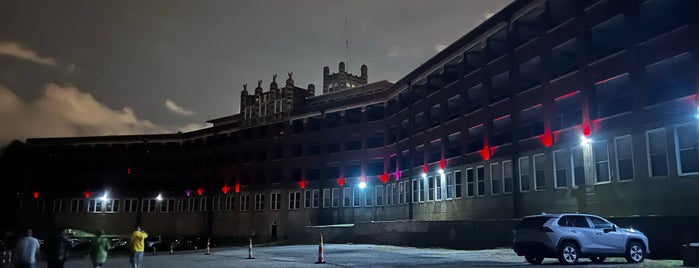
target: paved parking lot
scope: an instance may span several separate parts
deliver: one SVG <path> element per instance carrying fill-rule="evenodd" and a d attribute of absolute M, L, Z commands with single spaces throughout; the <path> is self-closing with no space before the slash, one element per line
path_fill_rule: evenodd
<path fill-rule="evenodd" d="M 268 246 L 254 247 L 253 252 L 255 259 L 248 259 L 248 247 L 213 248 L 210 255 L 204 255 L 204 251 L 183 251 L 177 252 L 173 255 L 163 252 L 156 255 L 146 254 L 143 265 L 144 268 L 225 267 L 331 267 L 469 267 L 535 267 L 525 262 L 523 257 L 519 257 L 510 249 L 474 250 L 458 250 L 427 248 L 419 248 L 356 244 L 325 244 L 324 249 L 325 264 L 314 264 L 318 257 L 318 245 Z M 582 259 L 579 266 L 586 267 L 679 267 L 682 263 L 677 260 L 646 260 L 643 264 L 628 265 L 623 258 L 611 258 L 604 264 L 600 265 L 591 263 L 586 259 Z M 104 268 L 129 267 L 128 258 L 122 254 L 117 254 L 109 258 Z M 87 257 L 70 259 L 65 265 L 69 268 L 87 268 L 92 267 Z M 571 267 L 559 265 L 555 259 L 546 259 L 540 267 Z M 46 263 L 41 262 L 37 267 L 46 267 Z"/>

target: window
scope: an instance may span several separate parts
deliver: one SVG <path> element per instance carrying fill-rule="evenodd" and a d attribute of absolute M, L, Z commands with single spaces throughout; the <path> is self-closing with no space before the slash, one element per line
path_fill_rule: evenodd
<path fill-rule="evenodd" d="M 494 195 L 499 194 L 501 188 L 500 184 L 501 174 L 501 170 L 498 163 L 492 163 L 490 166 L 491 187 L 491 193 Z"/>
<path fill-rule="evenodd" d="M 280 210 L 281 206 L 281 194 L 279 193 L 272 193 L 271 196 L 271 201 L 270 206 L 271 204 L 270 210 Z"/>
<path fill-rule="evenodd" d="M 492 138 L 490 141 L 490 145 L 494 146 L 498 146 L 504 144 L 512 142 L 512 132 L 511 115 L 506 115 L 501 117 L 497 118 L 492 121 L 493 127 L 493 131 Z"/>
<path fill-rule="evenodd" d="M 595 160 L 596 180 L 597 183 L 605 183 L 610 181 L 609 161 L 607 145 L 606 139 L 592 144 L 593 154 L 594 160 Z"/>
<path fill-rule="evenodd" d="M 247 194 L 242 194 L 240 197 L 240 211 L 248 211 L 249 207 L 248 203 L 249 201 L 249 195 Z"/>
<path fill-rule="evenodd" d="M 570 166 L 570 162 L 564 150 L 553 151 L 554 161 L 554 188 L 567 188 L 567 176 L 568 170 Z"/>
<path fill-rule="evenodd" d="M 343 188 L 343 207 L 349 207 L 351 206 L 352 192 L 352 188 L 348 187 L 344 187 L 346 188 Z"/>
<path fill-rule="evenodd" d="M 484 168 L 485 167 L 481 166 L 476 167 L 477 184 L 478 190 L 477 192 L 478 196 L 482 196 L 485 195 L 485 179 Z"/>
<path fill-rule="evenodd" d="M 581 94 L 579 90 L 560 96 L 555 99 L 555 103 L 556 113 L 552 126 L 553 130 L 557 130 L 566 129 L 578 125 L 582 123 L 581 100 Z"/>
<path fill-rule="evenodd" d="M 586 184 L 585 180 L 584 169 L 583 154 L 582 147 L 578 146 L 571 149 L 571 161 L 573 165 L 573 185 L 576 186 L 584 185 Z"/>
<path fill-rule="evenodd" d="M 201 201 L 201 203 L 200 208 L 199 206 L 200 211 L 204 212 L 207 211 L 207 203 L 208 197 L 200 197 Z"/>
<path fill-rule="evenodd" d="M 234 200 L 235 200 L 234 196 L 226 196 L 225 210 L 228 211 L 233 211 L 235 207 L 234 204 L 235 204 Z"/>
<path fill-rule="evenodd" d="M 57 199 L 59 200 L 54 200 L 53 205 L 53 212 L 58 213 L 62 213 L 65 209 L 66 211 L 67 200 Z"/>
<path fill-rule="evenodd" d="M 699 153 L 697 147 L 697 128 L 696 123 L 689 123 L 681 126 L 677 126 L 675 130 L 675 144 L 677 151 L 677 162 L 679 175 L 685 175 L 699 172 Z"/>
<path fill-rule="evenodd" d="M 435 196 L 435 177 L 433 176 L 430 176 L 427 178 L 428 186 L 426 190 L 427 192 L 427 201 L 433 201 Z"/>
<path fill-rule="evenodd" d="M 576 227 L 589 228 L 590 227 L 585 217 L 586 216 L 563 216 L 557 223 L 561 226 L 572 227 Z"/>
<path fill-rule="evenodd" d="M 545 190 L 546 188 L 545 169 L 545 155 L 543 154 L 538 154 L 533 156 L 534 168 L 535 190 Z"/>
<path fill-rule="evenodd" d="M 332 191 L 332 207 L 339 207 L 340 201 L 340 199 L 339 188 L 333 188 Z"/>
<path fill-rule="evenodd" d="M 84 210 L 84 203 L 85 205 L 84 199 L 75 199 L 71 201 L 70 213 L 71 212 L 83 212 Z"/>
<path fill-rule="evenodd" d="M 458 132 L 448 136 L 447 146 L 446 157 L 447 158 L 457 157 L 457 156 L 461 155 L 461 134 L 462 133 Z"/>
<path fill-rule="evenodd" d="M 225 200 L 225 196 L 219 195 L 212 197 L 212 211 L 218 211 L 223 210 L 223 203 Z"/>
<path fill-rule="evenodd" d="M 528 157 L 521 157 L 523 158 L 519 158 L 519 174 L 520 190 L 521 192 L 525 192 L 530 190 L 530 162 Z"/>
<path fill-rule="evenodd" d="M 442 159 L 441 144 L 441 140 L 438 139 L 430 142 L 429 155 L 429 162 L 432 163 L 440 161 Z"/>
<path fill-rule="evenodd" d="M 162 212 L 174 212 L 175 210 L 175 199 L 166 199 L 159 202 L 161 203 L 160 210 Z M 204 206 L 205 208 L 205 205 Z"/>
<path fill-rule="evenodd" d="M 255 197 L 255 209 L 256 211 L 260 211 L 264 210 L 264 202 L 265 202 L 264 198 L 264 194 L 256 194 Z"/>
<path fill-rule="evenodd" d="M 668 175 L 668 158 L 665 128 L 657 128 L 659 129 L 650 130 L 646 132 L 649 174 L 650 177 L 659 177 Z"/>
<path fill-rule="evenodd" d="M 300 191 L 296 191 L 294 192 L 290 192 L 289 195 L 289 210 L 297 210 L 301 208 L 301 193 Z"/>
<path fill-rule="evenodd" d="M 601 218 L 588 216 L 593 225 L 593 228 L 598 229 L 611 229 L 613 228 L 613 224 Z"/>
<path fill-rule="evenodd" d="M 462 182 L 461 171 L 456 171 L 454 172 L 455 184 L 455 198 L 461 198 L 462 196 Z"/>
<path fill-rule="evenodd" d="M 632 180 L 634 177 L 634 172 L 632 148 L 632 139 L 630 135 L 626 135 L 628 136 L 616 137 L 615 139 L 617 172 L 617 177 L 619 181 L 623 181 Z"/>
<path fill-rule="evenodd" d="M 513 181 L 512 162 L 509 160 L 502 162 L 503 187 L 503 193 L 512 193 L 514 188 L 513 187 Z"/>
<path fill-rule="evenodd" d="M 447 174 L 446 175 L 446 200 L 450 200 L 454 198 L 454 175 L 453 173 L 449 173 Z"/>
<path fill-rule="evenodd" d="M 318 189 L 314 189 L 313 192 L 313 208 L 318 208 L 320 204 L 320 190 Z"/>
<path fill-rule="evenodd" d="M 105 212 L 108 213 L 118 213 L 120 208 L 120 200 L 116 199 L 109 199 L 111 200 L 106 200 L 104 206 L 105 204 Z"/>
<path fill-rule="evenodd" d="M 396 184 L 388 184 L 386 187 L 386 205 L 391 205 L 395 204 L 395 198 L 394 200 L 395 195 L 394 193 L 396 188 Z"/>
<path fill-rule="evenodd" d="M 419 186 L 418 181 L 417 179 L 413 179 L 412 182 L 412 203 L 414 203 L 418 202 L 419 198 L 418 196 L 419 194 Z"/>
<path fill-rule="evenodd" d="M 376 185 L 376 190 L 375 194 L 376 196 L 376 206 L 383 206 L 384 200 L 384 190 L 383 186 L 379 185 L 377 187 Z"/>
<path fill-rule="evenodd" d="M 323 194 L 322 198 L 323 201 L 322 206 L 323 208 L 327 208 L 331 206 L 331 194 L 330 189 L 323 189 Z"/>
<path fill-rule="evenodd" d="M 136 199 L 125 199 L 124 202 L 124 212 L 130 213 L 135 212 L 137 212 L 138 208 L 138 200 Z"/>
<path fill-rule="evenodd" d="M 418 190 L 417 188 L 418 194 L 418 202 L 424 202 L 425 200 L 425 195 L 426 183 L 427 179 L 424 177 L 420 179 L 418 179 Z"/>
<path fill-rule="evenodd" d="M 179 212 L 186 212 L 186 206 L 185 208 L 186 203 L 186 199 L 180 198 L 178 200 L 177 198 L 176 211 Z"/>
<path fill-rule="evenodd" d="M 365 206 L 369 207 L 374 205 L 374 188 L 370 186 L 369 186 L 364 189 L 365 191 Z"/>
<path fill-rule="evenodd" d="M 399 182 L 398 185 L 398 193 L 399 197 L 398 200 L 398 204 L 405 204 L 406 202 L 406 193 L 405 184 L 408 182 Z"/>
<path fill-rule="evenodd" d="M 142 212 L 148 212 L 150 213 L 155 212 L 156 208 L 156 200 L 154 199 L 144 199 L 142 203 Z"/>
<path fill-rule="evenodd" d="M 444 183 L 442 182 L 445 180 L 444 175 L 436 175 L 435 178 L 435 200 L 439 201 L 443 199 L 443 195 L 442 192 Z"/>
<path fill-rule="evenodd" d="M 470 168 L 466 170 L 467 184 L 467 197 L 473 197 L 475 192 L 474 188 L 475 186 L 475 176 L 474 169 L 472 168 Z"/>
<path fill-rule="evenodd" d="M 357 187 L 353 187 L 352 190 L 353 190 L 352 199 L 352 206 L 355 207 L 359 207 L 360 205 L 360 193 L 361 193 L 359 188 Z"/>
<path fill-rule="evenodd" d="M 90 213 L 100 213 L 102 210 L 102 200 L 98 199 L 89 199 L 88 201 L 87 212 Z"/>
<path fill-rule="evenodd" d="M 307 208 L 311 208 L 312 206 L 312 190 L 305 190 L 305 200 L 304 207 Z"/>

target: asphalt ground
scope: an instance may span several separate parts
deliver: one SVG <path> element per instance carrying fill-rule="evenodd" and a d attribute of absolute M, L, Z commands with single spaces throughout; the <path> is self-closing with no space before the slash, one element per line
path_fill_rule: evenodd
<path fill-rule="evenodd" d="M 142 267 L 146 268 L 237 267 L 513 267 L 571 267 L 558 264 L 557 259 L 545 259 L 542 265 L 534 266 L 527 263 L 524 258 L 516 255 L 512 249 L 470 250 L 457 250 L 434 248 L 420 248 L 359 244 L 325 244 L 323 248 L 325 264 L 316 264 L 319 245 L 260 246 L 253 246 L 253 259 L 248 259 L 248 246 L 234 247 L 211 248 L 210 255 L 205 255 L 203 250 L 189 251 L 177 251 L 171 255 L 167 252 L 159 252 L 155 255 L 146 253 Z M 622 258 L 610 258 L 603 264 L 593 264 L 587 259 L 581 259 L 577 267 L 681 267 L 683 263 L 679 260 L 657 260 L 647 259 L 641 264 L 629 264 Z M 128 257 L 124 254 L 112 254 L 103 268 L 130 267 Z M 89 257 L 73 257 L 66 262 L 66 268 L 87 268 L 92 267 Z M 37 268 L 47 267 L 44 261 L 39 261 Z"/>

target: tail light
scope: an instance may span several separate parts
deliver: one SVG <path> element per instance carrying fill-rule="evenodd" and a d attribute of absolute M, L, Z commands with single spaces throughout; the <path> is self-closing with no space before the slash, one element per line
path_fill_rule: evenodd
<path fill-rule="evenodd" d="M 553 230 L 546 226 L 541 226 L 540 229 L 541 231 L 546 232 L 554 232 Z"/>

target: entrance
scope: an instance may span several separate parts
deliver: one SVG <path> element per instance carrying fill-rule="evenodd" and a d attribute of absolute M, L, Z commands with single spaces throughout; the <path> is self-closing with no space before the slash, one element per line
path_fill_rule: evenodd
<path fill-rule="evenodd" d="M 275 220 L 272 225 L 271 233 L 271 237 L 270 239 L 274 241 L 277 240 L 277 225 Z"/>

